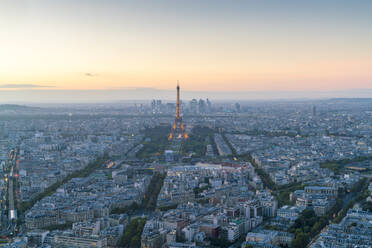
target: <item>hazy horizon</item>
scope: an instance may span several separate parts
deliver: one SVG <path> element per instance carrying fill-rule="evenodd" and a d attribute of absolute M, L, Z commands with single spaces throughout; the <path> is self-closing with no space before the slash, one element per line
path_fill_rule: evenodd
<path fill-rule="evenodd" d="M 19 103 L 17 104 L 28 103 L 104 103 L 126 101 L 148 101 L 154 99 L 159 99 L 172 102 L 176 100 L 176 90 L 165 90 L 149 88 L 131 88 L 127 89 L 107 90 L 26 90 L 0 91 L 0 103 Z M 264 100 L 310 100 L 336 98 L 372 98 L 372 89 L 356 89 L 344 91 L 254 91 L 242 91 L 238 92 L 234 91 L 225 92 L 209 91 L 184 91 L 181 86 L 181 98 L 184 102 L 193 99 L 208 98 L 212 101 L 237 101 Z"/>

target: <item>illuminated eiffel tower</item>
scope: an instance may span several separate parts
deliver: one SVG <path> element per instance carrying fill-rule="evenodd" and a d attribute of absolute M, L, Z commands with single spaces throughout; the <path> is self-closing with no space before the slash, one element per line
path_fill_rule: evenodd
<path fill-rule="evenodd" d="M 177 96 L 176 111 L 176 115 L 174 123 L 172 127 L 171 133 L 169 135 L 168 140 L 177 139 L 188 139 L 189 136 L 188 135 L 185 130 L 185 127 L 182 121 L 180 106 L 180 89 L 178 81 L 177 84 Z"/>

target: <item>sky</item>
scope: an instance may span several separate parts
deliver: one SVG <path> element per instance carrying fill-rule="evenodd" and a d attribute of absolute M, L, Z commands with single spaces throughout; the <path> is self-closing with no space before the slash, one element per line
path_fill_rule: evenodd
<path fill-rule="evenodd" d="M 17 91 L 22 91 L 25 99 L 44 92 L 76 92 L 100 90 L 106 92 L 137 88 L 164 90 L 173 90 L 178 79 L 183 90 L 193 92 L 271 92 L 279 91 L 294 92 L 345 91 L 359 89 L 372 89 L 372 1 L 320 0 L 307 1 L 247 0 L 186 0 L 150 1 L 78 0 L 50 1 L 32 0 L 2 0 L 0 19 L 0 96 L 8 96 Z"/>

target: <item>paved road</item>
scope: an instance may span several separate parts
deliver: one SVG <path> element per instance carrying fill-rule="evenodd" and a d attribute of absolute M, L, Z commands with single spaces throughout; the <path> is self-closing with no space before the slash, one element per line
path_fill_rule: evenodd
<path fill-rule="evenodd" d="M 343 197 L 342 202 L 343 200 L 343 204 L 339 212 L 337 212 L 335 216 L 337 217 L 338 215 L 346 205 L 350 202 L 357 196 L 359 192 L 354 192 L 350 193 L 347 193 L 347 195 Z M 328 226 L 327 224 L 310 242 L 307 246 L 308 247 L 310 247 L 317 239 L 321 233 L 327 230 Z M 328 222 L 330 223 L 335 219 L 333 218 Z"/>
<path fill-rule="evenodd" d="M 16 178 L 17 170 L 16 166 L 17 164 L 17 156 L 16 151 L 14 151 L 14 155 L 12 156 L 12 160 L 10 161 L 11 165 L 9 180 L 8 195 L 9 193 L 9 206 L 8 210 L 10 214 L 9 213 L 9 218 L 10 220 L 18 218 L 16 216 L 15 200 L 15 196 L 14 187 Z"/>
<path fill-rule="evenodd" d="M 13 180 L 15 179 L 11 178 L 9 180 L 9 187 L 8 191 L 9 195 L 9 211 L 15 210 L 14 199 L 14 184 Z"/>
<path fill-rule="evenodd" d="M 16 184 L 17 176 L 16 176 L 18 172 L 17 169 L 17 155 L 15 150 L 12 157 L 11 156 L 11 161 L 8 162 L 12 165 L 11 166 L 9 175 L 8 196 L 8 217 L 9 221 L 8 232 L 10 235 L 14 235 L 17 225 L 16 226 L 17 215 L 17 210 L 15 204 L 15 200 L 16 196 L 15 193 L 14 188 Z"/>

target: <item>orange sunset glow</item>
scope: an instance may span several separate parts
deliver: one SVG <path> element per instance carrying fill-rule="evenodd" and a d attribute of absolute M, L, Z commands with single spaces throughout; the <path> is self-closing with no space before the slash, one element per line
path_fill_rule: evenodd
<path fill-rule="evenodd" d="M 370 31 L 372 6 L 369 2 L 363 6 L 347 1 L 338 1 L 337 5 L 332 1 L 292 4 L 288 1 L 267 4 L 251 1 L 177 1 L 63 1 L 5 1 L 0 19 L 0 84 L 4 86 L 1 90 L 13 90 L 36 88 L 40 90 L 112 90 L 131 87 L 173 89 L 176 79 L 182 79 L 184 90 L 212 91 L 323 90 L 343 90 L 359 88 L 372 88 L 372 35 Z"/>

